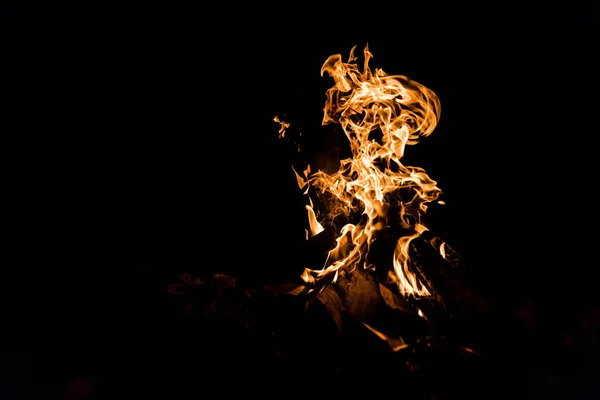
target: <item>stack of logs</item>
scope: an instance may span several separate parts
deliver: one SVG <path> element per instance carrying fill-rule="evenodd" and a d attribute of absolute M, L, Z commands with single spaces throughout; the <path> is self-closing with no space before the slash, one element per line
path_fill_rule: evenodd
<path fill-rule="evenodd" d="M 312 287 L 300 280 L 249 288 L 234 277 L 215 273 L 207 282 L 189 274 L 182 274 L 180 282 L 170 285 L 169 290 L 179 310 L 202 326 L 218 331 L 210 340 L 216 337 L 245 342 L 255 349 L 251 355 L 267 361 L 264 365 L 272 365 L 263 374 L 291 377 L 310 371 L 326 379 L 349 383 L 359 379 L 403 379 L 406 391 L 442 398 L 442 394 L 466 396 L 465 387 L 451 383 L 460 374 L 477 374 L 479 362 L 478 350 L 467 341 L 461 343 L 456 321 L 471 320 L 470 315 L 486 312 L 485 302 L 466 287 L 461 276 L 464 272 L 458 255 L 446 245 L 444 257 L 439 252 L 439 238 L 424 235 L 412 243 L 414 269 L 433 295 L 427 298 L 410 299 L 400 296 L 396 287 L 382 280 L 371 270 L 341 271 L 336 282 Z M 321 261 L 331 237 L 326 231 L 308 241 L 305 258 Z M 231 332 L 237 332 L 237 338 L 232 339 Z"/>

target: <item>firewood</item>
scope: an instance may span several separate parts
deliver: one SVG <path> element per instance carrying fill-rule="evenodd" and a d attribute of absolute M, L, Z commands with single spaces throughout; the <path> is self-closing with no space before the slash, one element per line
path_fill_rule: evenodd
<path fill-rule="evenodd" d="M 372 270 L 357 269 L 349 272 L 341 271 L 337 281 L 324 286 L 315 296 L 315 300 L 327 309 L 330 316 L 335 322 L 339 331 L 348 334 L 347 330 L 357 330 L 352 325 L 361 327 L 368 326 L 387 335 L 391 338 L 398 337 L 416 338 L 428 331 L 429 322 L 418 315 L 418 309 L 414 303 L 402 297 L 395 287 L 379 281 Z"/>
<path fill-rule="evenodd" d="M 303 245 L 300 254 L 298 255 L 301 259 L 305 267 L 312 269 L 317 269 L 322 268 L 326 260 L 328 251 L 334 248 L 336 243 L 335 240 L 336 237 L 333 229 L 327 226 L 323 231 L 316 235 L 309 238 Z"/>
<path fill-rule="evenodd" d="M 473 291 L 465 282 L 464 276 L 464 271 L 454 267 L 450 262 L 442 257 L 442 255 L 423 238 L 417 238 L 411 242 L 411 260 L 413 266 L 427 286 L 431 288 L 436 295 L 441 305 L 451 313 L 475 313 L 487 311 L 487 302 Z"/>
<path fill-rule="evenodd" d="M 438 236 L 430 231 L 426 231 L 421 234 L 421 238 L 428 242 L 441 256 L 443 252 L 443 257 L 448 264 L 452 267 L 462 272 L 465 268 L 462 258 L 450 245 Z"/>
<path fill-rule="evenodd" d="M 317 294 L 316 299 L 326 307 L 338 325 L 340 325 L 341 317 L 341 313 L 346 313 L 355 320 L 360 321 L 364 321 L 375 312 L 376 305 L 380 302 L 381 298 L 379 286 L 372 275 L 366 271 L 357 268 L 350 272 L 340 271 L 339 276 L 337 281 L 326 286 Z"/>
<path fill-rule="evenodd" d="M 342 298 L 342 296 L 335 286 L 331 285 L 327 285 L 323 290 L 319 292 L 316 299 L 322 305 L 323 305 L 335 323 L 337 327 L 339 332 L 341 333 L 343 329 L 342 316 L 345 311 L 344 301 Z M 310 308 L 310 303 L 308 305 Z"/>
<path fill-rule="evenodd" d="M 342 296 L 346 310 L 353 319 L 359 321 L 365 321 L 376 311 L 376 307 L 382 299 L 379 286 L 373 275 L 367 270 L 357 268 L 349 273 L 341 273 L 337 283 L 338 291 Z"/>

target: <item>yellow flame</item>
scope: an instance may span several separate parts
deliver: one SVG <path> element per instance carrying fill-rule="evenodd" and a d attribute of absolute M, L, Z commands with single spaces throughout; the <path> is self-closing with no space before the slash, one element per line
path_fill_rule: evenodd
<path fill-rule="evenodd" d="M 273 120 L 274 121 L 280 124 L 279 134 L 279 138 L 281 138 L 285 137 L 285 132 L 286 134 L 287 128 L 291 125 L 287 122 L 282 120 L 277 116 L 275 116 Z"/>
<path fill-rule="evenodd" d="M 439 248 L 439 251 L 441 255 L 445 260 L 446 257 L 446 249 L 445 251 L 446 243 L 444 242 L 442 242 Z"/>
<path fill-rule="evenodd" d="M 310 200 L 310 204 L 305 206 L 308 212 L 310 235 L 310 236 L 314 236 L 325 230 L 324 229 L 323 226 L 317 220 L 315 212 L 314 212 L 312 200 Z"/>
<path fill-rule="evenodd" d="M 341 161 L 338 171 L 332 174 L 305 171 L 306 180 L 296 173 L 299 186 L 318 190 L 326 205 L 321 215 L 325 223 L 335 227 L 338 217 L 344 217 L 345 222 L 356 216 L 357 223 L 347 223 L 340 228 L 335 247 L 329 252 L 325 266 L 320 270 L 307 269 L 302 276 L 306 281 L 310 276 L 316 280 L 332 272 L 336 278 L 341 268 L 371 267 L 368 255 L 377 233 L 389 226 L 392 218 L 404 229 L 397 241 L 391 262 L 390 276 L 403 295 L 428 296 L 429 292 L 412 271 L 409 253 L 410 242 L 427 229 L 421 221 L 429 203 L 436 200 L 441 191 L 421 167 L 406 166 L 401 163 L 406 145 L 416 144 L 420 138 L 431 134 L 439 120 L 440 104 L 437 95 L 429 89 L 403 75 L 389 75 L 380 69 L 371 70 L 368 65 L 372 55 L 366 45 L 362 69 L 357 65 L 353 47 L 346 63 L 339 54 L 330 56 L 322 66 L 321 75 L 328 74 L 336 83 L 328 90 L 322 124 L 339 124 L 348 140 L 352 156 Z M 308 208 L 312 233 L 323 227 L 316 220 L 312 204 Z"/>
<path fill-rule="evenodd" d="M 299 188 L 302 189 L 308 184 L 308 181 L 295 170 L 293 166 L 292 165 L 292 169 L 295 175 L 297 182 Z"/>

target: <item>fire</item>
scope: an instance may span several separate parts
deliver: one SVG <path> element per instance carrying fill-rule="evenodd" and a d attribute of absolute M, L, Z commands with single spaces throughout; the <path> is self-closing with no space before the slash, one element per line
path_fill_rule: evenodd
<path fill-rule="evenodd" d="M 312 173 L 308 167 L 301 175 L 295 171 L 299 187 L 308 195 L 311 190 L 320 199 L 319 222 L 311 200 L 307 206 L 310 231 L 307 238 L 322 231 L 324 225 L 339 231 L 335 247 L 329 251 L 325 265 L 319 270 L 306 269 L 301 277 L 308 282 L 313 282 L 331 274 L 335 282 L 340 270 L 352 270 L 356 268 L 376 268 L 369 254 L 380 234 L 395 225 L 402 228 L 394 237 L 396 247 L 390 257 L 389 278 L 396 283 L 402 295 L 429 296 L 429 292 L 412 271 L 409 251 L 411 242 L 427 229 L 421 220 L 430 203 L 436 201 L 441 192 L 437 185 L 421 167 L 403 165 L 401 161 L 407 145 L 414 145 L 423 137 L 430 135 L 438 123 L 440 112 L 440 103 L 436 93 L 403 75 L 388 75 L 381 69 L 371 70 L 369 66 L 372 55 L 366 45 L 362 69 L 357 65 L 356 47 L 352 47 L 347 62 L 338 54 L 330 56 L 322 66 L 321 75 L 328 74 L 335 82 L 327 92 L 322 125 L 338 124 L 349 141 L 351 157 L 341 160 L 337 172 L 330 174 L 320 170 Z M 289 125 L 276 119 L 281 125 L 280 138 Z"/>
<path fill-rule="evenodd" d="M 285 135 L 286 130 L 289 126 L 290 124 L 287 122 L 280 120 L 278 116 L 274 117 L 274 121 L 280 124 L 280 128 L 278 134 L 279 132 L 279 137 L 280 139 L 284 137 Z"/>

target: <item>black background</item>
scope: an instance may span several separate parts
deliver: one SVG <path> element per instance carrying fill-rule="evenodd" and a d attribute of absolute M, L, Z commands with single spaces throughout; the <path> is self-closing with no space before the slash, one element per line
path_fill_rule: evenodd
<path fill-rule="evenodd" d="M 371 66 L 411 77 L 439 94 L 442 106 L 441 121 L 433 135 L 407 150 L 407 162 L 424 167 L 443 190 L 447 206 L 430 216 L 431 224 L 469 263 L 481 289 L 499 305 L 516 303 L 528 297 L 566 318 L 574 309 L 596 302 L 593 279 L 596 221 L 596 146 L 598 18 L 598 6 L 582 2 L 540 7 L 487 3 L 482 7 L 400 2 L 357 5 L 247 5 L 193 6 L 157 5 L 48 5 L 34 10 L 10 1 L 3 9 L 3 58 L 10 67 L 3 80 L 8 84 L 5 133 L 7 196 L 15 202 L 7 211 L 12 230 L 10 247 L 17 251 L 7 270 L 20 276 L 16 298 L 30 314 L 15 313 L 45 331 L 52 327 L 67 345 L 57 349 L 53 337 L 27 329 L 30 346 L 12 351 L 26 375 L 39 377 L 61 357 L 68 360 L 45 380 L 47 387 L 78 372 L 79 365 L 106 358 L 101 342 L 131 343 L 145 332 L 161 330 L 159 295 L 172 275 L 189 269 L 219 271 L 264 280 L 284 279 L 297 273 L 292 254 L 304 237 L 304 201 L 294 185 L 289 154 L 276 138 L 278 126 L 271 120 L 278 114 L 307 136 L 319 152 L 320 119 L 330 78 L 320 76 L 320 67 L 328 56 L 368 45 L 374 56 Z"/>

